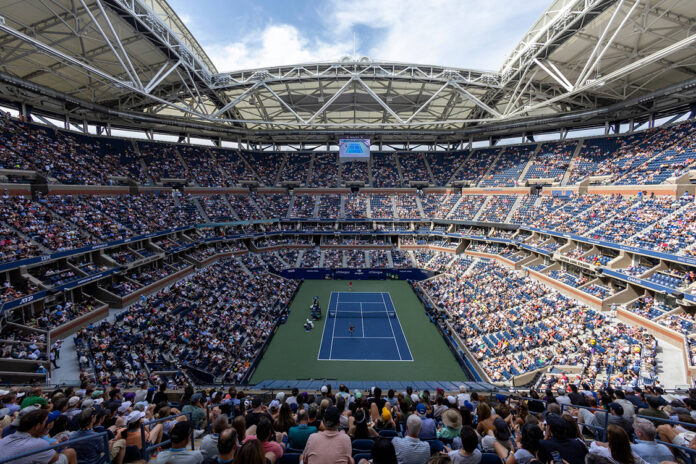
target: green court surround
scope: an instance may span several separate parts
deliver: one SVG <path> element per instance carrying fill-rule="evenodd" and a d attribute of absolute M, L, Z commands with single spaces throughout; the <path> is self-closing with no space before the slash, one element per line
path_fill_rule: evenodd
<path fill-rule="evenodd" d="M 414 359 L 412 362 L 385 361 L 351 361 L 317 360 L 330 295 L 332 291 L 348 291 L 348 281 L 336 280 L 308 280 L 303 282 L 292 303 L 290 315 L 287 322 L 279 327 L 251 379 L 252 385 L 265 380 L 284 379 L 328 379 L 366 381 L 462 381 L 469 380 L 456 361 L 436 327 L 430 321 L 421 303 L 406 281 L 353 281 L 353 292 L 389 292 Z M 309 315 L 309 307 L 314 296 L 318 296 L 325 317 L 315 323 L 314 329 L 309 333 L 302 326 Z"/>

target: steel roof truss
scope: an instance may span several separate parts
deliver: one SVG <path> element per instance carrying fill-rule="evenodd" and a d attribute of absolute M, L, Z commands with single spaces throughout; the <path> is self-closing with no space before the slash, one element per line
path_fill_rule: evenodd
<path fill-rule="evenodd" d="M 635 2 L 630 9 L 607 42 L 597 54 L 596 59 L 594 56 L 599 47 L 602 42 L 602 38 L 606 35 L 616 15 L 613 15 L 610 22 L 605 29 L 590 57 L 587 61 L 575 84 L 575 87 L 582 85 L 595 68 L 598 66 L 603 56 L 613 43 L 635 9 L 640 4 L 641 0 L 635 0 Z M 616 10 L 619 11 L 623 4 L 623 0 Z"/>
<path fill-rule="evenodd" d="M 391 107 L 380 98 L 361 78 L 356 76 L 354 80 L 358 82 L 375 101 L 383 107 L 385 111 L 389 113 L 393 118 L 397 120 L 400 124 L 404 124 L 404 122 L 391 108 Z"/>

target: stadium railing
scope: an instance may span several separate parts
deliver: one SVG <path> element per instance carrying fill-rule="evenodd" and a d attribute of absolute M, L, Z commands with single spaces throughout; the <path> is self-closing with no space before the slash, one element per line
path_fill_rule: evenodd
<path fill-rule="evenodd" d="M 671 448 L 678 450 L 683 457 L 688 459 L 690 464 L 696 464 L 696 449 L 685 447 L 668 442 L 663 441 L 656 438 L 656 443 L 663 444 Z M 673 426 L 677 425 L 681 425 L 685 427 L 693 427 L 693 423 L 682 422 L 670 419 L 663 419 L 650 416 L 638 415 L 637 413 L 636 417 Z"/>
<path fill-rule="evenodd" d="M 595 430 L 599 432 L 598 441 L 606 441 L 606 432 L 608 425 L 609 412 L 603 409 L 593 408 L 581 405 L 572 405 L 561 404 L 561 413 L 573 408 L 604 412 L 604 425 L 600 426 L 585 424 L 577 424 Z M 696 464 L 696 449 L 693 449 L 656 439 L 657 443 L 666 445 L 667 447 L 678 450 L 682 454 L 688 459 L 690 464 Z M 686 427 L 693 427 L 693 423 L 684 422 L 676 420 L 659 418 L 655 417 L 636 414 L 635 417 L 648 420 L 652 422 L 658 422 L 673 426 L 680 425 Z"/>
<path fill-rule="evenodd" d="M 569 409 L 574 408 L 579 409 L 583 409 L 588 410 L 594 413 L 599 412 L 604 412 L 604 425 L 600 426 L 584 423 L 579 423 L 578 425 L 592 430 L 598 432 L 595 436 L 597 436 L 600 441 L 606 441 L 606 431 L 609 424 L 608 422 L 609 416 L 609 411 L 599 408 L 595 408 L 587 406 L 579 405 L 573 405 L 561 404 L 561 413 L 568 412 L 570 413 Z"/>
<path fill-rule="evenodd" d="M 141 452 L 143 460 L 148 461 L 150 457 L 151 451 L 167 445 L 171 445 L 171 439 L 163 441 L 152 446 L 148 446 L 145 433 L 145 426 L 155 425 L 162 422 L 166 422 L 178 418 L 176 417 L 186 416 L 188 421 L 192 420 L 192 413 L 178 413 L 180 414 L 173 415 L 163 418 L 151 420 L 147 422 L 141 423 L 141 430 L 142 450 Z M 194 431 L 192 427 L 190 439 L 190 445 L 192 450 L 195 450 L 194 435 Z"/>
<path fill-rule="evenodd" d="M 44 452 L 48 450 L 55 450 L 59 452 L 64 449 L 69 448 L 74 444 L 89 441 L 94 441 L 95 437 L 84 437 L 80 438 L 74 439 L 30 451 L 20 454 L 3 458 L 0 459 L 0 464 L 8 463 L 13 461 L 32 456 L 36 454 Z M 102 432 L 98 433 L 99 439 L 103 445 L 103 450 L 97 462 L 92 464 L 109 464 L 111 461 L 109 450 L 109 440 L 107 432 Z"/>

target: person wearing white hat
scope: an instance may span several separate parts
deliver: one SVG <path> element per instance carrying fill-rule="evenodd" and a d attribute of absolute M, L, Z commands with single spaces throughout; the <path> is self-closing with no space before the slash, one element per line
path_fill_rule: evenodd
<path fill-rule="evenodd" d="M 124 436 L 126 440 L 126 444 L 136 446 L 140 451 L 142 448 L 142 438 L 140 429 L 141 421 L 145 417 L 145 413 L 140 411 L 132 411 L 125 417 L 126 429 L 121 429 L 118 434 L 123 437 Z M 145 438 L 147 443 L 150 443 L 150 436 L 148 427 L 145 427 Z"/>
<path fill-rule="evenodd" d="M 323 385 L 320 390 L 321 394 L 322 395 L 318 395 L 315 401 L 316 404 L 320 405 L 325 398 L 329 401 L 330 405 L 333 405 L 334 403 L 332 396 L 330 394 L 330 390 L 329 386 L 325 385 Z"/>
<path fill-rule="evenodd" d="M 77 396 L 73 396 L 69 398 L 68 403 L 68 409 L 65 413 L 66 416 L 71 417 L 78 415 L 81 411 L 79 407 L 80 398 Z"/>
<path fill-rule="evenodd" d="M 131 406 L 133 404 L 129 401 L 124 401 L 118 408 L 118 413 L 121 414 L 126 414 Z"/>
<path fill-rule="evenodd" d="M 269 411 L 271 415 L 273 422 L 278 419 L 280 407 L 281 405 L 279 401 L 274 399 L 270 402 L 269 407 Z"/>

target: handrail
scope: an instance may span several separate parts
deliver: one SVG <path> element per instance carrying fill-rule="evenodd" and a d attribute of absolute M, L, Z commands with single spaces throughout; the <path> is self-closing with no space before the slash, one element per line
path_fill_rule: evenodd
<path fill-rule="evenodd" d="M 594 412 L 604 412 L 604 425 L 603 427 L 586 423 L 578 424 L 594 430 L 598 430 L 600 433 L 598 440 L 602 441 L 606 440 L 606 433 L 608 425 L 609 411 L 601 408 L 595 408 L 587 406 L 570 404 L 561 404 L 561 414 L 566 409 L 572 408 L 581 409 L 585 409 Z"/>
<path fill-rule="evenodd" d="M 181 416 L 186 416 L 188 421 L 192 421 L 192 413 L 178 413 L 180 414 L 173 415 L 163 418 L 155 419 L 142 423 L 140 427 L 142 444 L 141 452 L 142 456 L 145 461 L 149 460 L 151 451 L 165 445 L 171 444 L 171 440 L 162 441 L 149 447 L 145 435 L 145 427 L 163 422 L 166 422 Z M 190 441 L 191 449 L 195 451 L 194 436 L 193 426 L 191 432 Z"/>
<path fill-rule="evenodd" d="M 83 437 L 74 439 L 30 451 L 20 454 L 4 458 L 0 458 L 0 464 L 4 464 L 39 453 L 49 450 L 55 450 L 69 448 L 71 444 L 79 443 L 89 441 L 91 442 L 95 440 L 95 437 Z M 104 445 L 103 452 L 97 464 L 110 464 L 109 441 L 107 432 L 99 432 L 98 434 Z"/>

